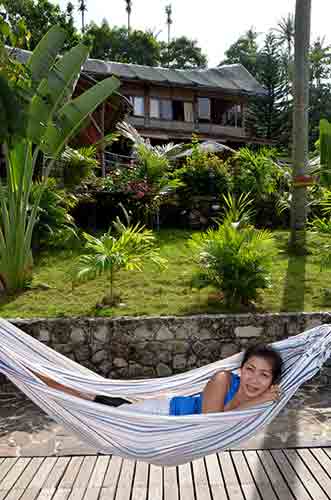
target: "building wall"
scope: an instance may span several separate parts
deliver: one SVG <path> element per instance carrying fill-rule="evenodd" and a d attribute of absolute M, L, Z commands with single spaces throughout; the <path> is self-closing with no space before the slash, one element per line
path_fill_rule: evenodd
<path fill-rule="evenodd" d="M 246 141 L 248 137 L 244 126 L 247 103 L 247 98 L 243 97 L 226 95 L 220 92 L 188 89 L 177 87 L 165 87 L 154 85 L 146 85 L 140 82 L 123 82 L 121 88 L 122 94 L 133 99 L 139 97 L 143 98 L 144 108 L 144 116 L 132 116 L 128 119 L 138 130 L 141 134 L 147 137 L 168 141 L 175 140 L 183 140 L 190 139 L 193 133 L 198 134 L 201 139 L 230 140 L 238 141 L 239 140 Z M 162 100 L 181 101 L 187 103 L 192 103 L 192 108 L 193 114 L 192 121 L 185 121 L 185 119 L 172 119 L 154 118 L 150 116 L 151 102 L 153 98 Z M 218 116 L 235 105 L 241 106 L 240 119 L 240 124 L 234 123 L 230 125 L 222 125 L 215 119 L 218 110 Z M 215 110 L 211 115 L 211 121 L 203 121 L 199 119 L 199 97 L 205 97 L 210 99 L 211 110 Z M 216 109 L 218 103 L 220 110 Z"/>

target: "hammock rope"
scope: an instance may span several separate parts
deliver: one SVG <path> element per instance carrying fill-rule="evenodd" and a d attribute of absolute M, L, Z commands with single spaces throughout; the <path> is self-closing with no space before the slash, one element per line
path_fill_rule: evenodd
<path fill-rule="evenodd" d="M 111 407 L 76 397 L 50 387 L 32 372 L 46 376 L 65 386 L 85 393 L 128 398 L 135 401 L 150 400 L 151 406 L 161 398 L 177 395 L 187 395 L 201 392 L 209 379 L 218 371 L 227 370 L 238 372 L 243 354 L 239 353 L 226 359 L 180 374 L 162 378 L 135 380 L 106 379 L 46 346 L 0 317 L 0 371 L 36 404 L 55 420 L 101 453 L 117 455 L 126 458 L 144 461 L 158 465 L 179 465 L 232 446 L 254 435 L 263 426 L 272 421 L 302 384 L 313 377 L 331 355 L 331 325 L 323 325 L 271 345 L 281 353 L 284 364 L 282 379 L 280 385 L 282 397 L 278 402 L 265 404 L 247 409 L 228 412 L 181 416 L 158 415 L 154 413 L 142 413 L 135 410 L 134 405 L 130 405 L 130 411 L 120 407 Z"/>

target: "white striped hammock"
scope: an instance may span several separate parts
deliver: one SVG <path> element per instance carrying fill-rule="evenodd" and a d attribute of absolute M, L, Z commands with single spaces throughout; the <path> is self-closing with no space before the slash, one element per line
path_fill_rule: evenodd
<path fill-rule="evenodd" d="M 209 379 L 220 370 L 238 371 L 242 357 L 242 353 L 184 373 L 168 377 L 142 380 L 113 380 L 104 378 L 60 354 L 23 332 L 4 319 L 0 319 L 0 371 L 49 415 L 101 453 L 110 454 L 160 465 L 178 465 L 235 445 L 255 434 L 263 426 L 267 424 L 277 415 L 300 386 L 315 375 L 331 355 L 331 325 L 322 325 L 295 336 L 272 344 L 281 354 L 284 362 L 284 369 L 280 385 L 282 397 L 279 401 L 244 410 L 196 415 L 180 416 L 164 416 L 135 412 L 132 405 L 129 411 L 100 404 L 73 396 L 51 388 L 34 375 L 31 370 L 52 378 L 59 383 L 82 392 L 110 396 L 119 396 L 137 400 L 155 399 L 172 395 L 186 395 L 201 392 Z"/>

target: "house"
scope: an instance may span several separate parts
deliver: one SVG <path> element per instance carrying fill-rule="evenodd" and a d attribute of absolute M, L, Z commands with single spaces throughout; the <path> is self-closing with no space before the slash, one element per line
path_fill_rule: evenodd
<path fill-rule="evenodd" d="M 253 97 L 265 97 L 266 91 L 248 71 L 240 64 L 227 65 L 218 68 L 183 70 L 110 62 L 88 58 L 83 68 L 77 89 L 91 84 L 91 80 L 99 80 L 113 75 L 119 78 L 121 82 L 120 93 L 131 102 L 131 111 L 127 119 L 138 131 L 143 136 L 150 139 L 152 143 L 177 142 L 189 141 L 194 133 L 202 140 L 210 140 L 229 143 L 233 146 L 254 143 L 261 143 L 266 141 L 250 135 L 245 125 L 249 100 Z M 115 121 L 129 112 L 130 106 L 125 105 L 118 94 L 110 98 L 108 110 L 103 111 L 103 117 L 97 113 L 99 123 L 112 117 L 105 132 L 109 132 Z M 31 53 L 20 49 L 14 49 L 14 57 L 25 63 Z M 90 128 L 90 133 L 93 137 L 98 134 Z M 98 129 L 97 124 L 92 122 L 92 128 Z"/>
<path fill-rule="evenodd" d="M 212 140 L 241 144 L 264 141 L 251 136 L 245 127 L 245 121 L 248 103 L 251 97 L 266 96 L 265 90 L 247 70 L 240 64 L 229 65 L 211 69 L 201 70 L 182 70 L 117 63 L 89 59 L 83 69 L 88 73 L 97 77 L 113 74 L 121 80 L 121 93 L 131 101 L 132 107 L 132 112 L 128 120 L 138 131 L 141 135 L 150 139 L 152 143 L 159 143 L 172 141 L 177 142 L 190 140 L 193 133 L 197 134 L 201 140 Z"/>

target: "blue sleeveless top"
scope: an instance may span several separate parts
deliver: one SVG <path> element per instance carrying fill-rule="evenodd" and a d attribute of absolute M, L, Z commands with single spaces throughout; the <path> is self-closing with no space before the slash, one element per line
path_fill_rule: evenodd
<path fill-rule="evenodd" d="M 169 410 L 169 415 L 174 416 L 200 414 L 202 413 L 202 393 L 200 393 L 190 396 L 177 396 L 173 397 L 170 401 Z M 231 372 L 231 377 L 230 386 L 224 400 L 224 405 L 231 401 L 239 388 L 240 382 L 240 377 L 234 373 Z"/>

